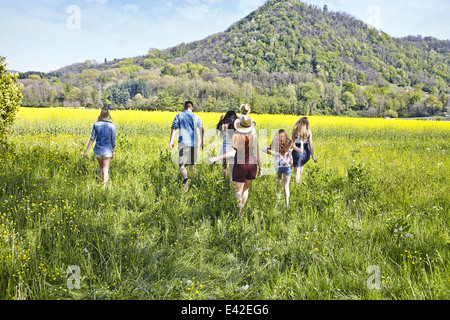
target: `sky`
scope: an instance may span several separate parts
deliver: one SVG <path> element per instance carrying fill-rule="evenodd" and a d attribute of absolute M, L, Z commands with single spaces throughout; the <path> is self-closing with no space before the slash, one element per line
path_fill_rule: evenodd
<path fill-rule="evenodd" d="M 95 60 L 100 63 L 106 60 L 134 57 L 147 54 L 150 48 L 165 49 L 180 44 L 202 39 L 210 35 L 224 31 L 230 26 L 264 4 L 267 0 L 64 0 L 0 0 L 0 56 L 6 57 L 7 69 L 23 72 L 30 71 L 49 72 L 74 63 Z M 329 11 L 345 12 L 395 37 L 410 35 L 432 36 L 441 39 L 450 39 L 450 24 L 448 20 L 450 9 L 450 0 L 306 0 L 305 3 L 317 5 L 321 9 L 326 3 Z"/>

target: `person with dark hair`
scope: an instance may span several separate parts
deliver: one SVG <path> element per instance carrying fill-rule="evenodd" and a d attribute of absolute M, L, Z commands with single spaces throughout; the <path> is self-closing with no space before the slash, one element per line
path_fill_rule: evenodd
<path fill-rule="evenodd" d="M 222 135 L 223 139 L 223 143 L 220 151 L 220 155 L 226 154 L 233 149 L 232 140 L 234 133 L 234 123 L 238 117 L 235 111 L 229 111 L 224 115 L 222 115 L 218 124 L 217 125 L 217 129 Z M 228 164 L 229 166 L 229 178 L 232 183 L 232 175 L 234 160 L 232 157 L 230 158 L 223 159 L 222 170 L 222 177 L 225 179 L 227 175 Z"/>
<path fill-rule="evenodd" d="M 170 140 L 169 146 L 172 151 L 174 147 L 174 140 L 175 132 L 179 130 L 178 148 L 179 154 L 179 164 L 180 172 L 183 178 L 183 186 L 185 191 L 187 192 L 191 181 L 188 177 L 186 167 L 189 166 L 192 174 L 195 170 L 195 164 L 197 163 L 198 139 L 197 129 L 199 129 L 201 135 L 200 150 L 203 150 L 204 140 L 204 130 L 202 121 L 197 115 L 193 114 L 194 104 L 190 101 L 186 101 L 184 107 L 184 112 L 177 114 L 172 124 Z"/>
<path fill-rule="evenodd" d="M 97 121 L 94 125 L 92 131 L 90 140 L 87 148 L 83 156 L 84 159 L 88 157 L 88 153 L 95 141 L 94 154 L 99 164 L 99 169 L 98 173 L 103 182 L 103 188 L 105 188 L 109 178 L 109 172 L 110 164 L 114 156 L 114 152 L 116 145 L 116 126 L 111 122 L 112 118 L 108 109 L 102 109 Z"/>

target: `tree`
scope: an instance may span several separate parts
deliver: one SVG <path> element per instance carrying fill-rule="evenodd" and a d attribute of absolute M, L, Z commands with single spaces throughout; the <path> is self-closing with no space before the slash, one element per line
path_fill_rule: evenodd
<path fill-rule="evenodd" d="M 366 78 L 364 73 L 362 72 L 360 72 L 357 77 L 357 80 L 358 84 L 363 84 L 365 79 Z"/>
<path fill-rule="evenodd" d="M 316 105 L 320 99 L 320 94 L 317 87 L 314 83 L 310 82 L 306 82 L 308 83 L 300 84 L 298 87 L 298 99 L 303 101 L 304 103 L 304 109 L 301 113 L 309 115 L 313 115 L 314 111 L 314 109 Z"/>
<path fill-rule="evenodd" d="M 431 95 L 425 100 L 424 104 L 426 108 L 430 110 L 431 114 L 435 114 L 438 111 L 442 111 L 443 107 L 443 105 L 435 96 Z"/>
<path fill-rule="evenodd" d="M 22 85 L 16 82 L 18 77 L 19 76 L 8 72 L 6 68 L 6 63 L 4 57 L 0 57 L 0 146 L 4 143 L 6 143 L 7 134 L 15 118 L 17 112 L 19 108 L 22 97 Z"/>
<path fill-rule="evenodd" d="M 343 86 L 344 86 L 344 90 L 347 92 L 349 92 L 353 94 L 353 95 L 356 94 L 357 85 L 356 83 L 346 82 L 345 82 Z"/>
<path fill-rule="evenodd" d="M 355 106 L 356 105 L 356 101 L 354 95 L 349 91 L 347 91 L 342 94 L 342 100 L 344 104 L 347 108 L 351 108 Z"/>
<path fill-rule="evenodd" d="M 176 76 L 177 74 L 177 69 L 173 64 L 169 63 L 170 64 L 165 65 L 161 72 L 162 75 Z"/>
<path fill-rule="evenodd" d="M 409 102 L 410 102 L 411 105 L 418 103 L 422 100 L 422 96 L 419 92 L 415 92 L 411 97 Z"/>
<path fill-rule="evenodd" d="M 395 111 L 391 109 L 387 110 L 383 113 L 384 118 L 385 117 L 396 118 L 398 118 L 398 113 Z"/>

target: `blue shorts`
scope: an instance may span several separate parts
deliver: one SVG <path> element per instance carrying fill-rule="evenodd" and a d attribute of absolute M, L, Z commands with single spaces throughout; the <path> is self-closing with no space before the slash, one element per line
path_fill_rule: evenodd
<path fill-rule="evenodd" d="M 106 154 L 101 155 L 97 154 L 94 154 L 97 159 L 112 158 L 113 158 L 113 154 L 112 153 L 108 153 Z"/>
<path fill-rule="evenodd" d="M 291 176 L 292 174 L 292 167 L 277 167 L 279 168 L 274 168 L 276 169 L 276 173 L 279 175 L 283 174 L 287 176 Z"/>

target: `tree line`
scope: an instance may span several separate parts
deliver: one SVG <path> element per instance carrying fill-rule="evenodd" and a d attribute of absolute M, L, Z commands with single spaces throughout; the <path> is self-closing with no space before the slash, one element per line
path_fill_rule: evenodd
<path fill-rule="evenodd" d="M 304 72 L 243 72 L 231 74 L 224 74 L 198 64 L 187 63 L 178 65 L 168 64 L 150 72 L 145 69 L 125 72 L 117 70 L 105 72 L 83 72 L 72 79 L 72 82 L 62 83 L 58 78 L 44 79 L 31 76 L 27 79 L 18 80 L 23 86 L 22 106 L 33 107 L 82 107 L 93 108 L 98 107 L 100 99 L 102 104 L 112 109 L 122 110 L 127 109 L 145 110 L 178 111 L 186 99 L 194 101 L 196 105 L 196 110 L 207 112 L 222 112 L 236 109 L 241 103 L 251 103 L 253 113 L 276 114 L 364 116 L 373 117 L 387 116 L 394 117 L 429 116 L 441 111 L 448 100 L 448 96 L 445 92 L 431 93 L 423 91 L 423 86 L 399 87 L 386 82 L 381 86 L 361 84 L 364 76 L 360 75 L 361 81 L 355 82 L 331 83 Z M 138 72 L 133 78 L 130 72 Z"/>

